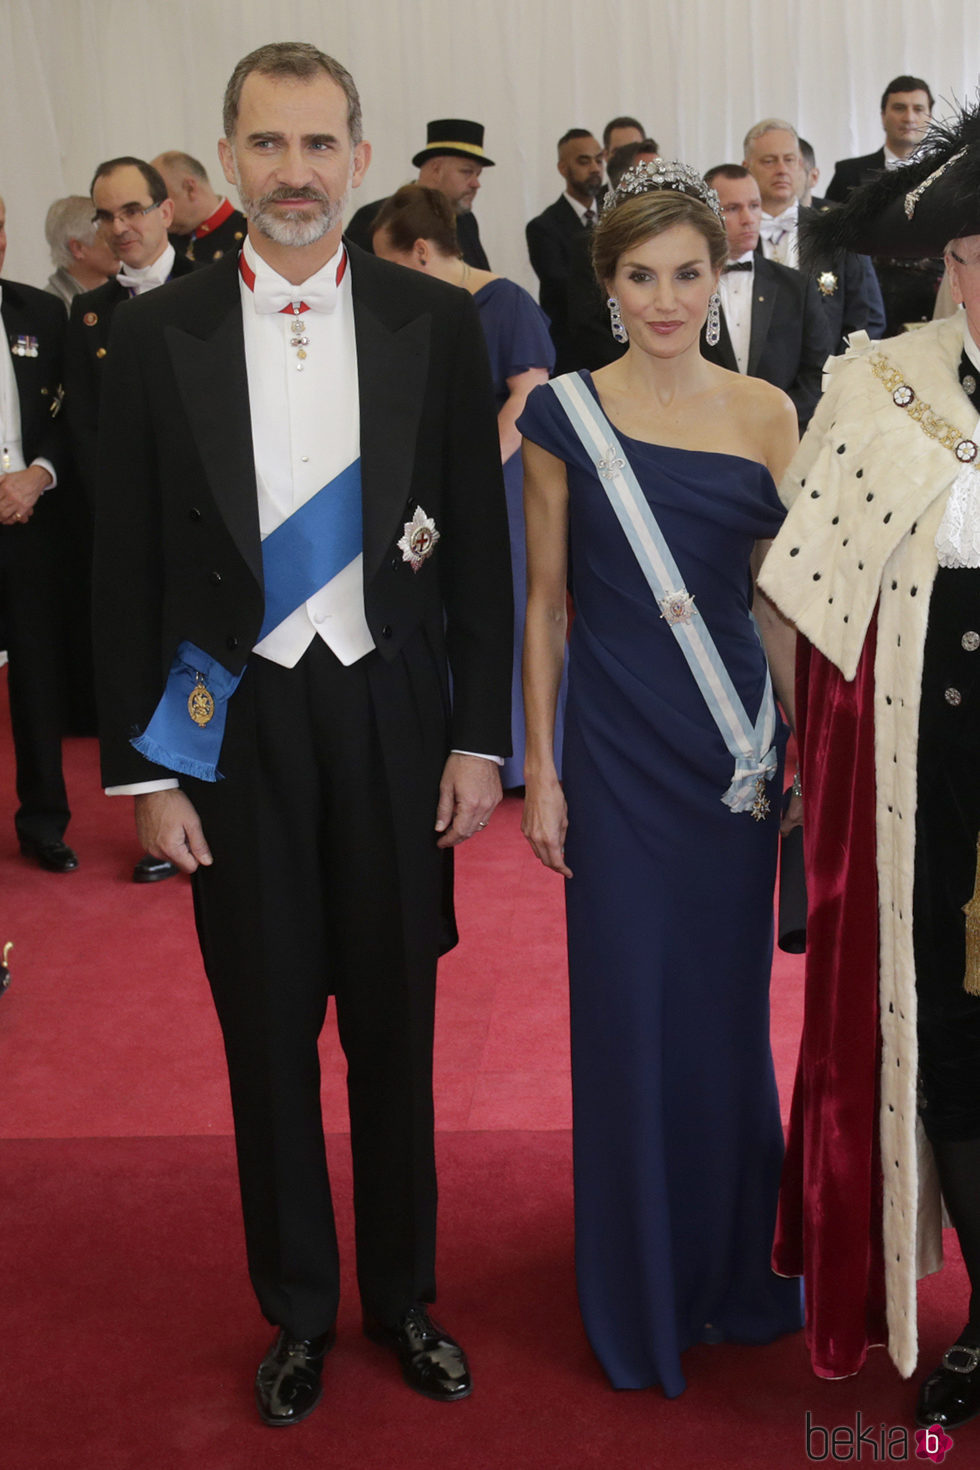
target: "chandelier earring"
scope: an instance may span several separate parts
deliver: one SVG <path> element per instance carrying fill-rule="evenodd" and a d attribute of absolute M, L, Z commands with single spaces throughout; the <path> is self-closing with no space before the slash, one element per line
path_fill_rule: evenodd
<path fill-rule="evenodd" d="M 625 344 L 629 341 L 628 333 L 623 323 L 619 301 L 613 296 L 609 296 L 607 301 L 610 317 L 610 327 L 612 336 L 618 343 Z"/>
<path fill-rule="evenodd" d="M 708 346 L 715 347 L 720 339 L 720 294 L 715 290 L 709 299 L 705 339 Z"/>

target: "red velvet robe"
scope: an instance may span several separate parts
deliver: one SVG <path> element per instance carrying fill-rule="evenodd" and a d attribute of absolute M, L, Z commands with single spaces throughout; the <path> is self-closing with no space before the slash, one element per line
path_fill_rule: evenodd
<path fill-rule="evenodd" d="M 808 881 L 808 912 L 804 1023 L 778 1211 L 772 1266 L 779 1274 L 804 1276 L 807 1313 L 806 1338 L 815 1373 L 832 1378 L 853 1374 L 863 1365 L 868 1347 L 887 1343 L 882 1235 L 882 1170 L 879 1137 L 878 899 L 876 869 L 874 713 L 875 614 L 870 625 L 855 677 L 851 682 L 801 636 L 798 643 L 796 710 L 805 808 L 804 843 Z"/>

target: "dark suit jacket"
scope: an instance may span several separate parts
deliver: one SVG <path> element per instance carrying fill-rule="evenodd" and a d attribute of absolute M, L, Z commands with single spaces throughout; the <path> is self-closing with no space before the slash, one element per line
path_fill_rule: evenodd
<path fill-rule="evenodd" d="M 113 278 L 94 290 L 78 294 L 71 303 L 65 346 L 64 376 L 66 420 L 77 468 L 90 505 L 94 505 L 101 393 L 113 315 L 118 306 L 130 299 L 129 292 Z M 191 273 L 196 267 L 177 252 L 170 280 L 176 280 Z"/>
<path fill-rule="evenodd" d="M 263 616 L 261 553 L 237 262 L 229 255 L 212 266 L 136 299 L 115 316 L 104 391 L 104 421 L 96 527 L 95 590 L 97 661 L 106 785 L 157 779 L 162 773 L 128 744 L 134 731 L 143 730 L 160 698 L 175 649 L 187 638 L 235 673 L 244 668 Z M 351 248 L 350 253 L 359 382 L 365 603 L 367 620 L 381 659 L 406 658 L 419 702 L 448 701 L 447 654 L 454 688 L 446 748 L 505 754 L 509 749 L 509 694 L 512 652 L 509 544 L 492 389 L 477 311 L 469 295 Z M 416 574 L 396 545 L 418 504 L 434 519 L 443 539 Z"/>
<path fill-rule="evenodd" d="M 490 269 L 479 235 L 478 221 L 471 211 L 465 211 L 455 217 L 457 238 L 463 259 L 471 266 L 478 269 Z M 373 253 L 373 232 L 374 222 L 382 207 L 387 202 L 387 198 L 367 203 L 355 212 L 345 230 L 345 236 L 366 251 Z"/>
<path fill-rule="evenodd" d="M 61 404 L 62 360 L 66 321 L 63 303 L 49 293 L 21 283 L 3 280 L 1 313 L 7 351 L 11 352 L 20 405 L 22 443 L 26 464 L 39 457 L 50 460 L 60 481 L 66 467 L 64 429 L 59 414 Z M 35 338 L 37 352 L 35 357 L 17 355 L 13 350 L 20 336 Z M 33 525 L 45 497 L 41 498 L 29 525 Z"/>
<path fill-rule="evenodd" d="M 785 391 L 795 404 L 802 436 L 820 396 L 822 367 L 832 347 L 828 328 L 816 284 L 798 271 L 757 257 L 754 274 L 750 342 L 747 374 L 766 380 Z M 737 364 L 723 310 L 720 339 L 715 347 L 708 346 L 702 333 L 701 353 L 708 360 L 735 371 Z"/>
<path fill-rule="evenodd" d="M 831 335 L 832 352 L 837 354 L 845 350 L 845 337 L 854 331 L 865 331 L 873 338 L 881 338 L 885 329 L 885 314 L 879 285 L 868 257 L 845 251 L 825 252 L 809 259 L 807 272 L 816 283 Z M 801 230 L 808 221 L 819 219 L 819 211 L 800 206 L 798 219 Z M 762 257 L 761 242 L 756 255 Z"/>
<path fill-rule="evenodd" d="M 568 285 L 577 241 L 581 242 L 585 229 L 574 209 L 564 194 L 526 225 L 526 239 L 531 263 L 540 281 L 539 302 L 550 321 L 551 333 L 556 349 L 556 373 L 570 370 L 568 330 Z"/>
<path fill-rule="evenodd" d="M 247 231 L 247 222 L 244 215 L 238 210 L 234 210 L 223 222 L 206 235 L 198 238 L 188 235 L 173 234 L 169 238 L 178 254 L 187 258 L 197 265 L 212 263 L 229 251 L 235 251 L 241 246 Z"/>
<path fill-rule="evenodd" d="M 843 203 L 852 189 L 860 186 L 885 168 L 884 147 L 870 154 L 837 161 L 834 174 L 825 194 L 826 199 L 836 203 Z"/>

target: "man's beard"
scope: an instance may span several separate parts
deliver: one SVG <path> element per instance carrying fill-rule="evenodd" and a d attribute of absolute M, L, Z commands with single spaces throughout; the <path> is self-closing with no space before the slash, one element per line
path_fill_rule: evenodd
<path fill-rule="evenodd" d="M 312 245 L 341 223 L 350 197 L 350 181 L 341 199 L 331 201 L 327 194 L 311 187 L 291 188 L 281 187 L 255 199 L 246 192 L 236 162 L 235 173 L 242 210 L 248 220 L 265 236 L 278 245 L 296 248 Z M 321 207 L 313 214 L 306 210 L 293 212 L 270 208 L 278 202 L 297 199 L 314 201 Z"/>

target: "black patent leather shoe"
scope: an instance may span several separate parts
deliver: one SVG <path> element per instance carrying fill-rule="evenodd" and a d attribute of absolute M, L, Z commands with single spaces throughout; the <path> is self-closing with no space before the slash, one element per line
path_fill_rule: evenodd
<path fill-rule="evenodd" d="M 920 1426 L 938 1425 L 951 1430 L 980 1414 L 980 1347 L 956 1344 L 945 1353 L 940 1365 L 924 1382 L 920 1390 L 916 1408 L 915 1421 Z"/>
<path fill-rule="evenodd" d="M 391 1328 L 370 1317 L 364 1317 L 364 1332 L 372 1340 L 393 1349 L 398 1355 L 404 1379 L 409 1386 L 422 1395 L 437 1401 L 450 1402 L 466 1398 L 472 1391 L 472 1381 L 464 1350 L 440 1325 L 433 1321 L 423 1306 L 415 1305 L 395 1328 Z"/>
<path fill-rule="evenodd" d="M 57 873 L 65 873 L 73 871 L 80 865 L 76 853 L 60 839 L 48 840 L 44 841 L 32 838 L 20 837 L 19 842 L 21 853 L 25 856 L 34 860 L 45 870 Z"/>
<path fill-rule="evenodd" d="M 335 1331 L 331 1331 L 307 1340 L 291 1339 L 282 1329 L 260 1365 L 255 1379 L 255 1397 L 260 1416 L 267 1425 L 278 1427 L 300 1422 L 316 1409 L 322 1394 L 322 1371 L 325 1356 L 335 1342 Z"/>
<path fill-rule="evenodd" d="M 153 883 L 175 876 L 178 871 L 176 865 L 168 860 L 145 854 L 134 866 L 132 877 L 134 882 L 142 884 Z"/>

